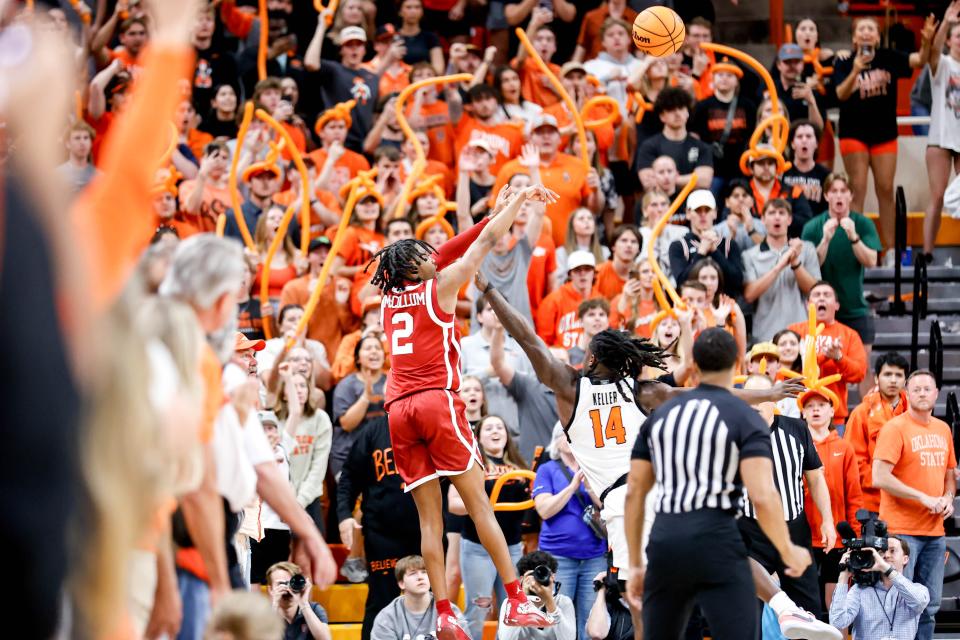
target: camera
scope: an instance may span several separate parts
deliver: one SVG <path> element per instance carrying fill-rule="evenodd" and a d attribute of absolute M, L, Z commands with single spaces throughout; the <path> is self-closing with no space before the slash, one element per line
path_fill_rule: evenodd
<path fill-rule="evenodd" d="M 840 563 L 839 567 L 841 571 L 849 570 L 853 575 L 854 582 L 862 586 L 873 586 L 880 578 L 879 572 L 867 571 L 875 564 L 874 555 L 867 550 L 871 548 L 882 554 L 888 547 L 887 530 L 886 523 L 865 509 L 861 509 L 856 512 L 856 518 L 861 524 L 862 535 L 858 538 L 848 522 L 841 522 L 837 525 L 837 529 L 841 536 L 844 547 L 851 551 L 847 563 Z"/>
<path fill-rule="evenodd" d="M 547 565 L 538 565 L 533 570 L 532 575 L 535 581 L 544 586 L 548 586 L 552 577 L 552 573 L 550 569 Z"/>
<path fill-rule="evenodd" d="M 296 574 L 291 577 L 288 584 L 291 592 L 297 594 L 302 593 L 306 587 L 306 578 L 300 574 Z"/>

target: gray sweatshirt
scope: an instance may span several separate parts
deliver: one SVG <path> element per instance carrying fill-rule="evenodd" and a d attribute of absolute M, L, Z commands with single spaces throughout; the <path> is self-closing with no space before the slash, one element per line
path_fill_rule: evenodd
<path fill-rule="evenodd" d="M 559 615 L 554 626 L 541 629 L 529 627 L 509 627 L 501 624 L 498 629 L 497 640 L 576 640 L 577 630 L 575 609 L 572 600 L 566 595 L 558 594 L 555 599 Z M 500 619 L 502 619 L 507 602 L 503 602 L 500 613 Z"/>
<path fill-rule="evenodd" d="M 404 605 L 404 596 L 399 596 L 377 614 L 370 635 L 370 640 L 421 640 L 426 635 L 434 636 L 436 632 L 436 609 L 432 601 L 430 608 L 425 614 L 415 614 L 407 611 Z M 452 609 L 466 629 L 466 623 L 462 619 L 462 614 L 456 605 L 451 604 Z"/>

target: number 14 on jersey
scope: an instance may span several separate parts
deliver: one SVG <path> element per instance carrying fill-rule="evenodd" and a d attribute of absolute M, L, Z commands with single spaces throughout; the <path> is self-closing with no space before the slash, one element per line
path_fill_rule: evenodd
<path fill-rule="evenodd" d="M 623 423 L 620 405 L 613 405 L 610 409 L 607 418 L 605 422 L 601 420 L 601 413 L 600 409 L 594 409 L 590 410 L 589 414 L 592 424 L 596 448 L 603 448 L 608 440 L 614 440 L 616 444 L 622 444 L 626 443 L 626 433 Z"/>

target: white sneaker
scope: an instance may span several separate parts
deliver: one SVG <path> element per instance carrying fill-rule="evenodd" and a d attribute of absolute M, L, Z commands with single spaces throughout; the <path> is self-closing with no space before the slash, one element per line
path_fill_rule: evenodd
<path fill-rule="evenodd" d="M 349 558 L 345 561 L 340 570 L 340 574 L 344 576 L 350 583 L 364 583 L 369 575 L 364 559 L 357 557 Z"/>
<path fill-rule="evenodd" d="M 892 269 L 895 267 L 896 251 L 892 249 L 888 249 L 884 254 L 881 265 L 879 265 L 883 268 L 887 268 Z"/>
<path fill-rule="evenodd" d="M 791 639 L 820 640 L 844 640 L 841 632 L 832 626 L 822 622 L 808 612 L 802 609 L 789 610 L 780 615 L 778 619 L 781 631 L 786 638 Z"/>

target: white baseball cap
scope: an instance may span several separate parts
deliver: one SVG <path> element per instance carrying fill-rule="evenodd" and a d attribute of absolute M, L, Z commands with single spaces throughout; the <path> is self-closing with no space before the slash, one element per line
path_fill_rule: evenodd
<path fill-rule="evenodd" d="M 568 273 L 577 268 L 586 266 L 596 269 L 596 261 L 592 252 L 581 250 L 577 250 L 570 253 L 567 262 L 567 269 Z"/>
<path fill-rule="evenodd" d="M 700 189 L 692 192 L 690 196 L 688 197 L 686 205 L 687 209 L 695 210 L 701 207 L 706 206 L 712 209 L 717 209 L 716 201 L 711 191 L 704 189 Z"/>
<path fill-rule="evenodd" d="M 346 42 L 359 40 L 358 41 L 366 42 L 367 38 L 366 32 L 362 27 L 356 26 L 349 26 L 343 28 L 340 32 L 338 41 L 341 45 Z"/>

